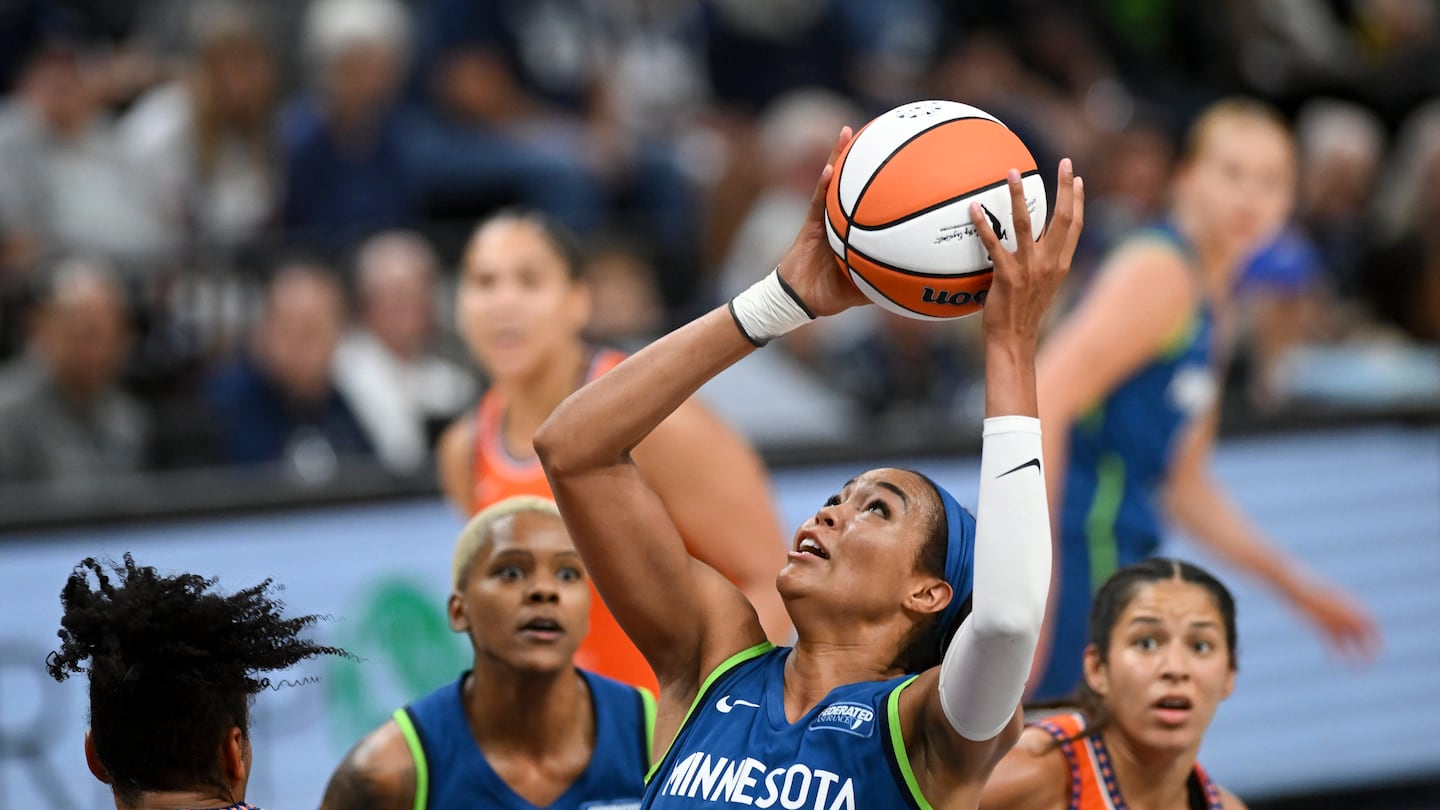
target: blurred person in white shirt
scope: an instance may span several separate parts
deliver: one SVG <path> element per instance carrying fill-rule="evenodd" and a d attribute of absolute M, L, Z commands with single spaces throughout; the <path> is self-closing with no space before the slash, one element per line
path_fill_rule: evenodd
<path fill-rule="evenodd" d="M 168 225 L 199 247 L 226 250 L 253 240 L 274 222 L 281 177 L 275 133 L 278 86 L 276 57 L 266 37 L 244 7 L 229 2 L 200 5 L 193 16 L 192 53 L 185 74 L 145 95 L 120 122 L 119 133 L 123 150 L 142 169 L 149 194 L 153 194 Z"/>
<path fill-rule="evenodd" d="M 164 227 L 153 200 L 146 195 L 138 168 L 123 154 L 104 106 L 104 62 L 100 50 L 75 33 L 47 32 L 22 70 L 14 98 L 0 109 L 0 243 L 8 270 L 29 268 L 39 256 L 56 253 L 86 253 L 119 263 L 122 268 L 150 270 L 173 246 L 173 238 Z"/>
<path fill-rule="evenodd" d="M 435 352 L 436 330 L 437 259 L 426 240 L 409 231 L 388 231 L 364 241 L 357 254 L 355 279 L 359 322 L 342 341 L 335 360 L 336 381 L 374 445 L 383 465 L 393 473 L 410 474 L 421 470 L 431 457 L 432 438 L 441 427 L 474 401 L 479 390 L 472 372 Z"/>

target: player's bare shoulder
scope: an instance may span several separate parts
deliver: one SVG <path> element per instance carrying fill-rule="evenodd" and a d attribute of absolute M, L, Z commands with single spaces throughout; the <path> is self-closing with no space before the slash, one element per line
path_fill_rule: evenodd
<path fill-rule="evenodd" d="M 1057 810 L 1068 806 L 1070 781 L 1068 767 L 1064 754 L 1053 737 L 1040 727 L 1028 726 L 1021 732 L 1019 740 L 1004 756 L 992 772 L 983 789 L 979 810 Z"/>
<path fill-rule="evenodd" d="M 414 806 L 416 786 L 416 768 L 407 742 L 398 724 L 392 719 L 370 733 L 354 746 L 331 777 L 322 804 L 322 810 L 408 810 Z"/>

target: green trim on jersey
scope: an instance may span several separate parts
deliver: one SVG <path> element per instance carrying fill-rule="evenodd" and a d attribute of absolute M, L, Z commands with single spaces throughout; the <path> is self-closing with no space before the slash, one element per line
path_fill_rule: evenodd
<path fill-rule="evenodd" d="M 655 721 L 657 712 L 656 699 L 648 689 L 636 687 L 642 706 L 644 730 L 644 742 L 645 746 L 644 757 L 645 762 L 653 767 L 654 763 L 653 756 Z"/>
<path fill-rule="evenodd" d="M 1164 361 L 1175 361 L 1187 351 L 1201 327 L 1200 321 L 1193 309 L 1162 344 L 1157 358 Z"/>
<path fill-rule="evenodd" d="M 393 717 L 405 740 L 415 766 L 415 792 L 413 810 L 426 810 L 428 799 L 428 768 L 427 759 L 418 733 L 409 715 L 402 707 L 393 713 Z"/>
<path fill-rule="evenodd" d="M 670 749 L 683 731 L 697 707 L 701 705 L 711 687 L 721 677 L 739 665 L 766 653 L 775 648 L 768 640 L 756 645 L 738 652 L 726 659 L 709 674 L 702 683 L 680 726 L 676 730 L 675 736 L 667 746 L 665 753 L 654 761 L 644 780 L 647 786 L 668 755 Z"/>
<path fill-rule="evenodd" d="M 899 694 L 914 682 L 918 676 L 912 676 L 894 688 L 887 699 L 887 709 L 888 723 L 895 764 L 901 774 L 915 804 L 921 810 L 934 810 L 921 791 L 912 769 L 905 745 L 900 721 L 899 706 Z"/>
<path fill-rule="evenodd" d="M 1085 523 L 1085 531 L 1089 561 L 1091 590 L 1093 594 L 1118 568 L 1119 550 L 1115 527 L 1124 494 L 1126 465 L 1122 457 L 1112 452 L 1107 452 L 1099 460 L 1095 492 Z"/>

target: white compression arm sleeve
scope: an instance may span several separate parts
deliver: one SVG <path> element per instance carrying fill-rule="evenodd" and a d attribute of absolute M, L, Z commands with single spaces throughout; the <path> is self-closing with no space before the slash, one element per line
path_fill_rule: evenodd
<path fill-rule="evenodd" d="M 978 742 L 993 738 L 1008 725 L 1022 696 L 1045 614 L 1052 561 L 1051 533 L 1043 471 L 1039 420 L 1031 417 L 1007 416 L 985 419 L 977 512 L 972 612 L 962 624 L 946 652 L 938 679 L 942 707 L 953 728 L 964 738 Z"/>

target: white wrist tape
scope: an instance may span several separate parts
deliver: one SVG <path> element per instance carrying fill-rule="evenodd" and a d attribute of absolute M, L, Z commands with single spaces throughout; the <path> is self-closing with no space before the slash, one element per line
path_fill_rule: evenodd
<path fill-rule="evenodd" d="M 779 277 L 779 267 L 731 300 L 728 307 L 742 334 L 756 346 L 763 346 L 772 339 L 781 336 L 810 321 L 815 317 L 790 287 Z"/>

